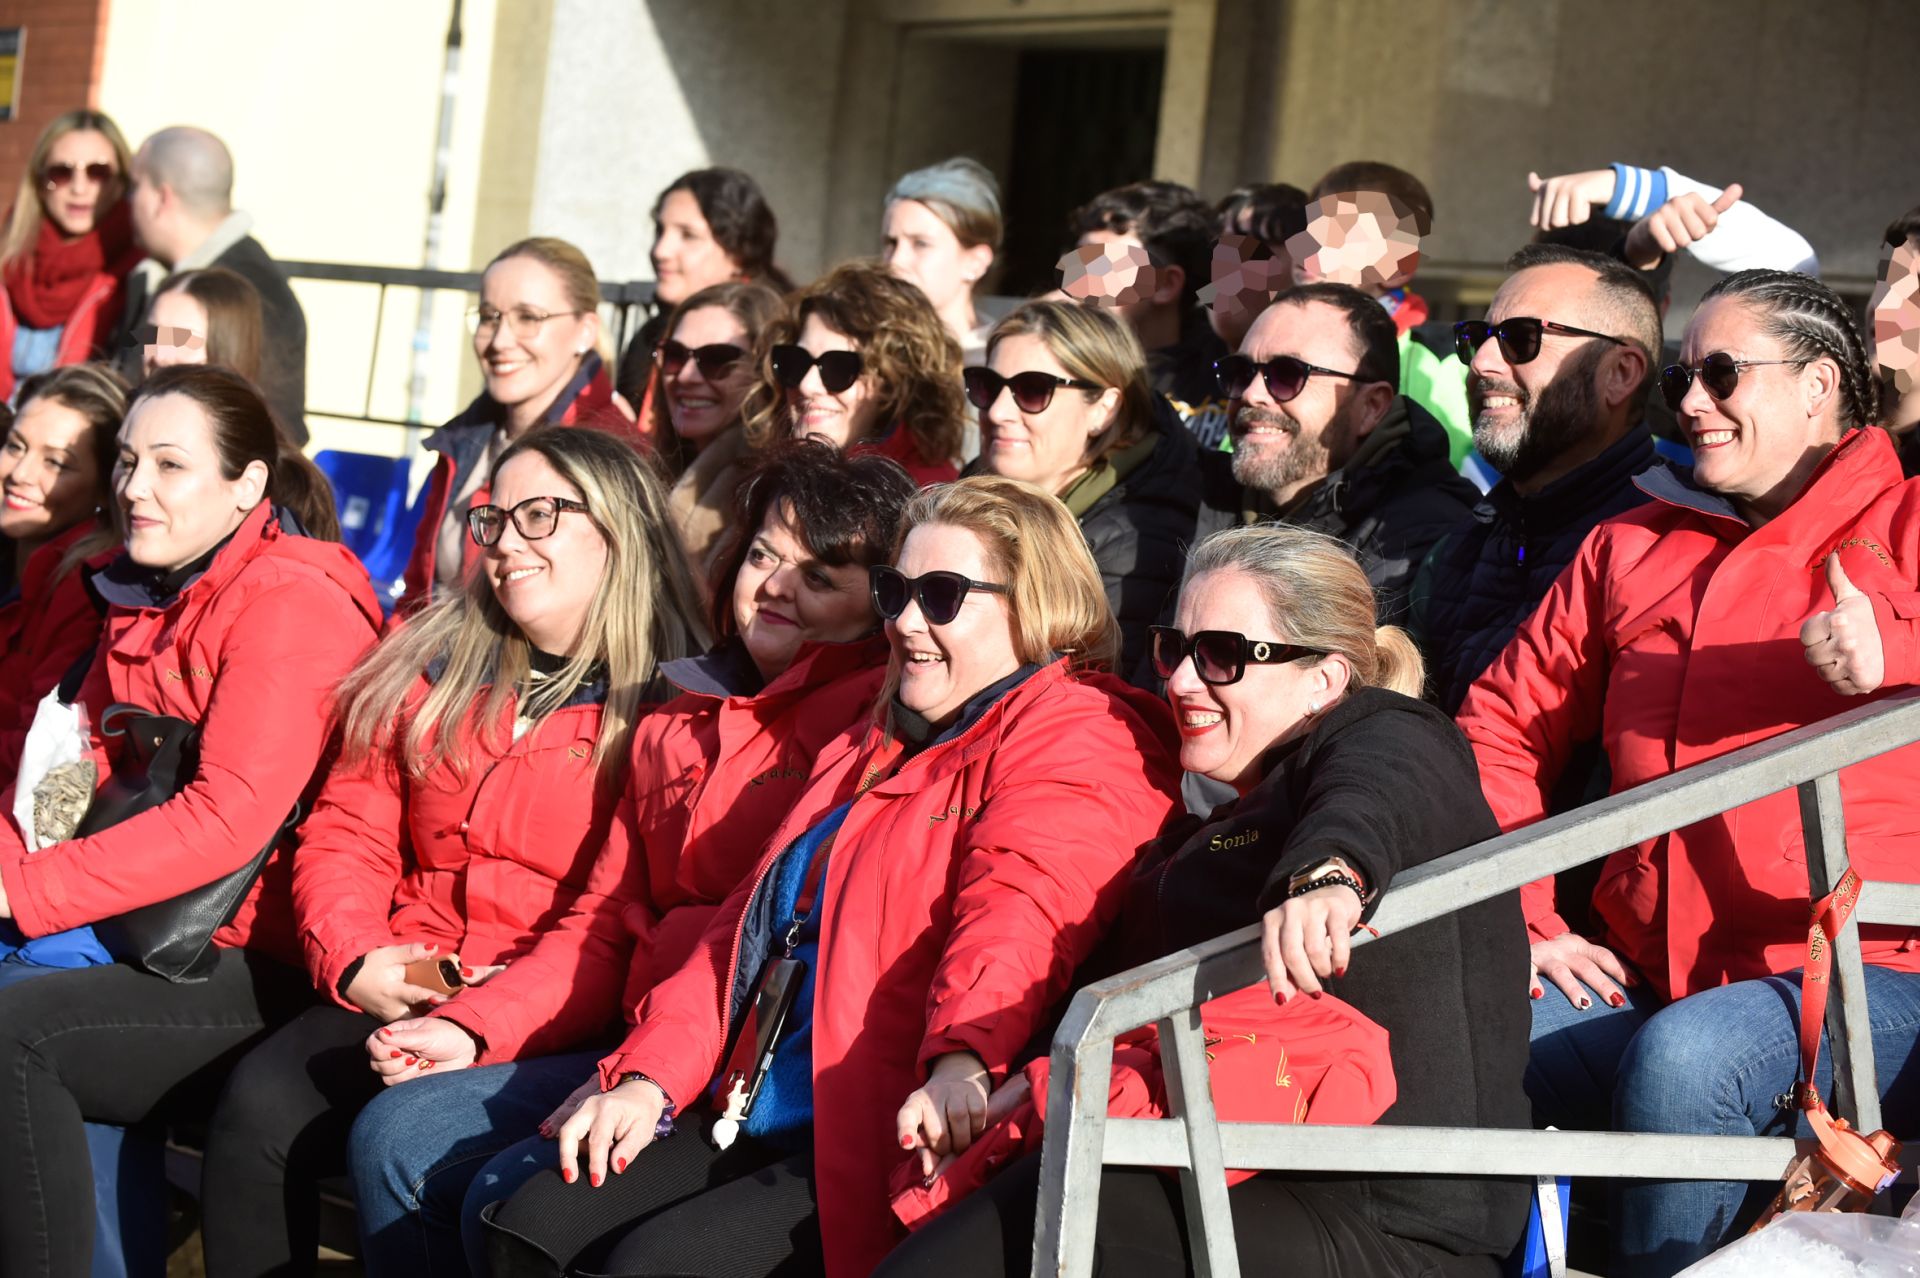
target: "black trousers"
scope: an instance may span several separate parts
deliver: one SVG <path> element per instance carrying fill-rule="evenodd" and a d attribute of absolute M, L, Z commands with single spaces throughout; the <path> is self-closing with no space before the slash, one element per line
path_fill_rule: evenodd
<path fill-rule="evenodd" d="M 203 1239 L 209 1278 L 311 1274 L 316 1267 L 318 1239 L 318 1180 L 347 1173 L 347 1143 L 356 1115 L 381 1089 L 380 1076 L 373 1072 L 363 1043 L 382 1022 L 335 1005 L 314 1005 L 252 1048 L 234 1068 L 209 1124 L 203 1182 Z"/>
<path fill-rule="evenodd" d="M 583 1174 L 569 1186 L 554 1169 L 543 1172 L 490 1211 L 489 1267 L 494 1278 L 547 1278 L 554 1275 L 630 1275 L 651 1278 L 817 1278 L 824 1273 L 810 1154 L 791 1155 L 742 1137 L 727 1151 L 716 1150 L 708 1139 L 714 1117 L 703 1111 L 674 1134 L 647 1147 L 625 1171 L 594 1189 Z"/>
<path fill-rule="evenodd" d="M 0 990 L 0 1273 L 10 1278 L 70 1278 L 90 1271 L 94 1221 L 92 1170 L 82 1123 L 88 1120 L 123 1125 L 197 1117 L 209 1108 L 224 1076 L 247 1047 L 312 1003 L 314 996 L 305 972 L 261 955 L 227 949 L 206 982 L 178 986 L 119 964 L 49 974 Z"/>
<path fill-rule="evenodd" d="M 1497 1278 L 1500 1266 L 1492 1257 L 1453 1257 L 1438 1249 L 1382 1233 L 1344 1203 L 1339 1186 L 1313 1184 L 1262 1175 L 1228 1189 L 1240 1268 L 1246 1275 L 1283 1273 L 1293 1278 Z M 877 1278 L 1018 1278 L 1030 1272 L 1035 1216 L 1039 1193 L 1040 1157 L 1035 1154 L 1015 1164 L 901 1244 L 873 1274 Z M 1096 1230 L 1095 1274 L 1107 1278 L 1184 1278 L 1191 1273 L 1182 1193 L 1174 1176 L 1149 1168 L 1108 1168 L 1102 1175 Z"/>

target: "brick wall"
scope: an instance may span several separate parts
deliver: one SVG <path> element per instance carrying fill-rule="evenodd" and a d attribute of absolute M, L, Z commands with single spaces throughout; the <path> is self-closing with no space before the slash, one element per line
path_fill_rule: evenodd
<path fill-rule="evenodd" d="M 108 0 L 8 0 L 1 8 L 0 26 L 26 28 L 16 117 L 0 124 L 0 207 L 10 201 L 20 174 L 42 129 L 51 119 L 71 109 L 96 103 L 103 51 Z"/>

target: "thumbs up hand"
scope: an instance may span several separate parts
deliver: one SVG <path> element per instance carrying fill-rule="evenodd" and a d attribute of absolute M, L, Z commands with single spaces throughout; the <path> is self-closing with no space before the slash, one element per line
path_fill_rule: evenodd
<path fill-rule="evenodd" d="M 1630 265 L 1643 270 L 1653 268 L 1667 254 L 1680 251 L 1713 232 L 1719 220 L 1743 195 L 1740 183 L 1732 183 L 1711 204 L 1695 192 L 1674 197 L 1632 227 L 1626 240 L 1624 255 Z"/>
<path fill-rule="evenodd" d="M 1870 600 L 1847 578 L 1836 551 L 1826 562 L 1827 581 L 1835 599 L 1833 608 L 1812 615 L 1801 627 L 1801 639 L 1807 660 L 1836 691 L 1847 696 L 1875 692 L 1884 681 L 1884 649 Z"/>

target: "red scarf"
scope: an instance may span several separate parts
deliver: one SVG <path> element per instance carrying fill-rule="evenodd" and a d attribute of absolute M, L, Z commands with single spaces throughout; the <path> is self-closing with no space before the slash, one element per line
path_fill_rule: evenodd
<path fill-rule="evenodd" d="M 4 281 L 14 313 L 25 327 L 42 329 L 65 326 L 88 290 L 103 273 L 124 276 L 142 256 L 134 242 L 129 203 L 124 197 L 113 205 L 88 233 L 69 239 L 43 211 L 35 247 L 8 263 Z"/>

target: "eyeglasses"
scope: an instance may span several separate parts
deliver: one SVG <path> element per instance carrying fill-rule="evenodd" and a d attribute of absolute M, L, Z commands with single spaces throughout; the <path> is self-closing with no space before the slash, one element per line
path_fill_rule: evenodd
<path fill-rule="evenodd" d="M 1660 379 L 1663 397 L 1669 408 L 1678 411 L 1697 373 L 1706 391 L 1717 400 L 1724 400 L 1732 396 L 1738 386 L 1741 370 L 1749 367 L 1785 365 L 1805 366 L 1807 360 L 1740 360 L 1724 351 L 1707 354 L 1698 366 L 1675 364 L 1663 368 Z"/>
<path fill-rule="evenodd" d="M 1459 321 L 1454 326 L 1457 353 L 1463 363 L 1469 363 L 1490 337 L 1497 339 L 1503 356 L 1509 364 L 1518 365 L 1532 361 L 1540 354 L 1543 332 L 1600 339 L 1616 345 L 1627 345 L 1624 340 L 1611 335 L 1531 317 L 1513 317 L 1496 324 L 1481 320 Z"/>
<path fill-rule="evenodd" d="M 1044 412 L 1050 405 L 1058 388 L 1065 387 L 1087 390 L 1104 390 L 1103 386 L 1087 381 L 1061 377 L 1041 371 L 1027 371 L 1005 377 L 987 367 L 971 366 L 962 370 L 966 396 L 976 408 L 986 412 L 996 402 L 1003 388 L 1011 388 L 1016 407 L 1023 413 L 1034 414 Z"/>
<path fill-rule="evenodd" d="M 88 180 L 97 186 L 105 186 L 117 178 L 118 172 L 112 164 L 98 162 L 80 166 L 62 162 L 46 165 L 42 174 L 46 189 L 56 189 L 70 185 L 80 173 L 84 173 Z"/>
<path fill-rule="evenodd" d="M 771 348 L 770 357 L 775 378 L 784 386 L 798 390 L 810 370 L 818 366 L 822 387 L 830 394 L 839 394 L 854 384 L 860 377 L 864 368 L 863 356 L 853 351 L 829 351 L 816 356 L 799 345 L 778 345 Z"/>
<path fill-rule="evenodd" d="M 577 310 L 554 312 L 542 312 L 526 307 L 516 307 L 505 313 L 488 307 L 482 306 L 469 309 L 466 314 L 470 331 L 479 336 L 486 337 L 496 333 L 504 317 L 515 337 L 524 340 L 531 340 L 537 337 L 542 325 L 555 318 L 579 316 L 588 312 Z"/>
<path fill-rule="evenodd" d="M 1376 380 L 1362 376 L 1359 372 L 1344 372 L 1310 364 L 1292 356 L 1277 356 L 1259 364 L 1243 355 L 1231 355 L 1218 360 L 1213 365 L 1216 382 L 1221 392 L 1232 399 L 1242 398 L 1253 383 L 1256 374 L 1262 377 L 1269 395 L 1277 403 L 1289 402 L 1301 393 L 1310 377 L 1316 375 L 1331 376 L 1358 382 Z"/>
<path fill-rule="evenodd" d="M 509 519 L 524 540 L 531 541 L 547 538 L 555 532 L 560 514 L 570 511 L 587 514 L 588 508 L 584 503 L 571 499 L 545 496 L 526 499 L 509 509 L 493 505 L 471 507 L 467 514 L 468 529 L 473 541 L 480 547 L 491 547 L 499 541 Z"/>
<path fill-rule="evenodd" d="M 949 624 L 957 617 L 969 592 L 975 590 L 1003 595 L 1009 594 L 1009 588 L 1001 584 L 976 581 L 958 573 L 934 570 L 917 578 L 907 578 L 892 566 L 878 565 L 869 568 L 869 584 L 875 608 L 884 619 L 895 620 L 903 613 L 910 599 L 917 600 L 925 620 L 932 625 Z"/>
<path fill-rule="evenodd" d="M 677 341 L 669 339 L 660 343 L 655 349 L 654 356 L 664 375 L 669 378 L 677 378 L 689 361 L 694 362 L 702 376 L 711 381 L 723 378 L 746 353 L 741 347 L 731 344 L 711 344 L 692 349 Z"/>
<path fill-rule="evenodd" d="M 1273 641 L 1251 640 L 1236 631 L 1204 630 L 1189 636 L 1172 626 L 1149 626 L 1152 665 L 1161 679 L 1170 679 L 1188 655 L 1192 656 L 1196 675 L 1210 687 L 1235 683 L 1243 677 L 1248 664 L 1280 664 L 1311 656 L 1325 656 L 1325 650 Z"/>
<path fill-rule="evenodd" d="M 147 323 L 135 330 L 134 337 L 137 344 L 196 349 L 205 345 L 206 337 L 189 328 L 180 326 L 158 326 Z"/>

